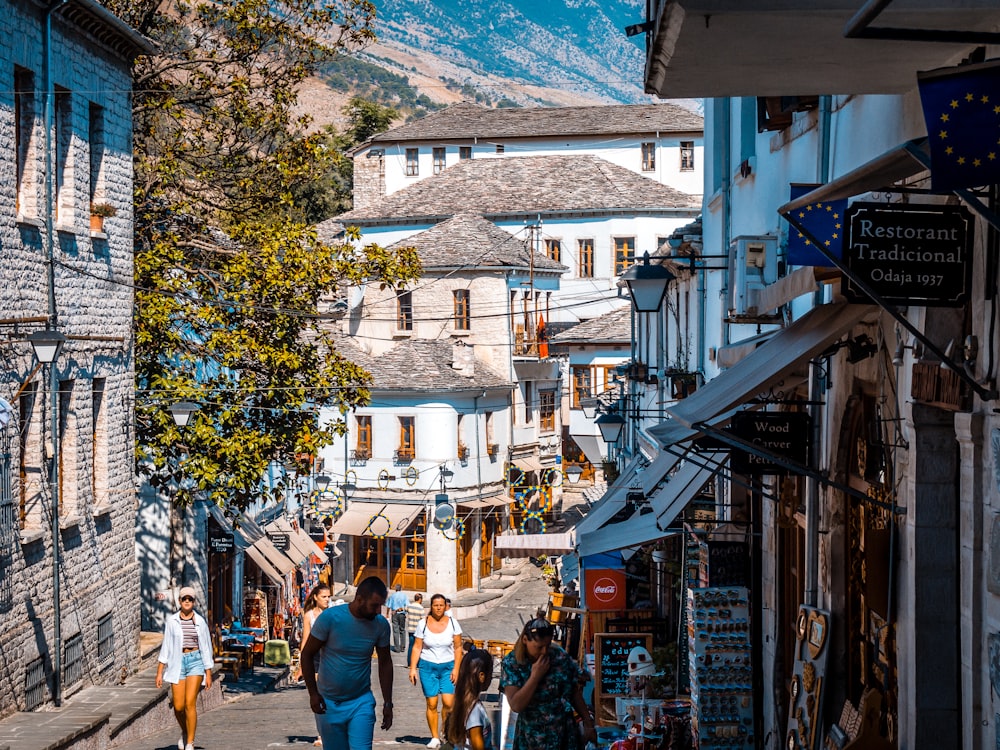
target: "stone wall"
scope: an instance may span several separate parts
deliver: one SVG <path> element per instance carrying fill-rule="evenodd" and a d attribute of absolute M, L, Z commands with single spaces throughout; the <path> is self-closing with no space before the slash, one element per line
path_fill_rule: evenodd
<path fill-rule="evenodd" d="M 134 548 L 135 520 L 133 408 L 134 368 L 131 329 L 133 304 L 131 107 L 129 64 L 55 16 L 53 22 L 53 80 L 57 92 L 53 138 L 58 176 L 51 213 L 46 210 L 45 172 L 43 20 L 35 3 L 5 0 L 0 19 L 0 106 L 0 325 L 4 333 L 4 367 L 0 374 L 0 395 L 14 406 L 10 421 L 0 432 L 0 648 L 4 655 L 0 676 L 0 717 L 25 708 L 25 665 L 42 657 L 48 682 L 44 701 L 52 701 L 52 650 L 54 646 L 53 501 L 49 472 L 54 447 L 59 447 L 58 520 L 62 559 L 59 568 L 61 640 L 82 646 L 81 677 L 62 687 L 65 698 L 87 685 L 112 683 L 138 663 L 139 606 L 138 573 Z M 37 367 L 26 336 L 45 327 L 47 319 L 68 338 L 52 367 Z M 117 210 L 100 233 L 89 230 L 90 202 L 110 202 Z M 55 317 L 50 316 L 46 258 L 51 249 Z M 111 637 L 98 650 L 98 622 L 111 618 Z M 56 406 L 58 439 L 52 441 L 52 405 Z M 46 232 L 50 215 L 54 230 L 50 245 Z"/>

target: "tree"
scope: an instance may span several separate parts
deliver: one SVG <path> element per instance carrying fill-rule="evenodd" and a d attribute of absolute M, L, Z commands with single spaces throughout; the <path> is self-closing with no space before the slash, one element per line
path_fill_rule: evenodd
<path fill-rule="evenodd" d="M 329 245 L 319 241 L 294 193 L 334 163 L 321 134 L 307 134 L 308 118 L 296 115 L 296 88 L 323 60 L 371 41 L 374 6 L 365 0 L 228 0 L 225 4 L 180 0 L 107 0 L 107 7 L 159 44 L 159 54 L 139 59 L 134 70 L 135 230 L 137 433 L 139 470 L 182 506 L 204 496 L 234 515 L 259 499 L 261 480 L 270 461 L 292 457 L 304 471 L 308 460 L 342 425 L 324 429 L 317 422 L 317 407 L 328 404 L 345 410 L 368 401 L 370 375 L 338 354 L 319 313 L 322 299 L 342 286 L 371 280 L 396 285 L 419 276 L 419 263 L 412 249 L 391 253 L 377 246 Z M 177 429 L 167 409 L 179 400 L 196 402 L 200 407 L 188 427 Z"/>

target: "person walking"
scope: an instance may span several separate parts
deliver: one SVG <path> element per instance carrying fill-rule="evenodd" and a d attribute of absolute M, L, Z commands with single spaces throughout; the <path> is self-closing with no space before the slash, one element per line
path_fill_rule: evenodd
<path fill-rule="evenodd" d="M 302 672 L 324 750 L 371 750 L 374 734 L 376 701 L 371 689 L 371 656 L 374 648 L 378 662 L 378 674 L 383 703 L 382 730 L 390 729 L 393 721 L 393 669 L 390 650 L 390 625 L 380 613 L 386 602 L 387 588 L 379 578 L 372 576 L 363 580 L 357 587 L 354 599 L 349 604 L 325 609 L 315 620 L 300 657 L 304 664 L 309 665 L 322 650 L 318 674 L 309 668 Z"/>
<path fill-rule="evenodd" d="M 480 700 L 481 693 L 489 686 L 493 675 L 493 658 L 487 651 L 480 649 L 472 649 L 463 657 L 456 685 L 453 710 L 449 714 L 445 727 L 446 738 L 453 744 L 456 750 L 492 750 L 492 727 L 487 713 Z"/>
<path fill-rule="evenodd" d="M 431 598 L 430 614 L 418 624 L 414 636 L 414 644 L 410 660 L 409 677 L 411 684 L 416 685 L 418 673 L 426 704 L 426 716 L 432 739 L 426 745 L 430 748 L 438 748 L 442 745 L 438 733 L 438 709 L 439 695 L 442 706 L 442 725 L 446 722 L 453 705 L 454 691 L 462 656 L 461 639 L 462 630 L 457 620 L 445 613 L 446 599 L 442 594 L 434 594 Z"/>
<path fill-rule="evenodd" d="M 588 673 L 578 665 L 566 651 L 552 642 L 553 626 L 543 619 L 535 618 L 526 623 L 511 653 L 504 657 L 501 663 L 500 687 L 507 699 L 511 710 L 518 714 L 512 750 L 576 750 L 582 747 L 583 740 L 598 743 L 594 721 L 583 698 L 582 686 L 589 678 Z M 574 709 L 583 721 L 585 735 L 581 739 L 574 717 Z"/>
<path fill-rule="evenodd" d="M 415 632 L 418 625 L 425 615 L 425 607 L 422 605 L 423 597 L 422 593 L 414 593 L 413 601 L 407 605 L 406 614 L 406 625 L 408 637 L 408 642 L 406 654 L 406 663 L 408 666 L 411 662 L 412 651 L 415 638 Z"/>
<path fill-rule="evenodd" d="M 406 630 L 406 609 L 409 603 L 407 595 L 401 591 L 401 584 L 396 584 L 386 603 L 389 619 L 392 627 L 393 643 L 392 652 L 402 652 L 406 650 L 405 642 L 407 637 Z"/>
<path fill-rule="evenodd" d="M 185 586 L 179 590 L 179 611 L 169 616 L 166 621 L 162 643 L 159 653 L 155 685 L 160 689 L 165 681 L 171 684 L 171 695 L 174 714 L 182 733 L 177 745 L 178 750 L 193 750 L 197 721 L 197 696 L 202 687 L 211 688 L 214 658 L 210 632 L 207 623 L 202 616 L 195 612 L 196 594 L 192 587 Z"/>
<path fill-rule="evenodd" d="M 309 594 L 303 606 L 303 627 L 301 643 L 305 643 L 311 631 L 312 624 L 321 612 L 328 608 L 331 595 L 331 589 L 327 584 L 319 583 Z M 300 647 L 300 655 L 298 668 L 292 679 L 296 682 L 302 679 L 303 664 Z M 313 741 L 314 746 L 322 746 L 322 738 L 318 737 Z M 314 672 L 318 670 L 318 665 L 315 661 L 309 666 Z"/>

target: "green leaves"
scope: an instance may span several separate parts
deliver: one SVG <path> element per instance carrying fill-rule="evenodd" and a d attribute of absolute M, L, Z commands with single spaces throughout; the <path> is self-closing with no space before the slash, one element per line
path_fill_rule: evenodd
<path fill-rule="evenodd" d="M 368 402 L 370 375 L 336 353 L 330 330 L 318 314 L 322 299 L 336 297 L 343 284 L 371 280 L 396 285 L 418 277 L 420 266 L 413 251 L 391 252 L 374 245 L 362 248 L 322 244 L 309 224 L 322 217 L 324 203 L 310 196 L 329 196 L 328 176 L 347 193 L 350 181 L 341 151 L 349 142 L 334 133 L 307 133 L 308 119 L 296 113 L 296 86 L 331 56 L 373 40 L 374 5 L 358 0 L 336 2 L 237 0 L 221 3 L 107 1 L 108 7 L 158 42 L 160 54 L 138 60 L 134 72 L 136 352 L 138 458 L 140 471 L 181 505 L 203 497 L 235 514 L 261 498 L 261 480 L 270 461 L 298 456 L 302 470 L 342 425 L 320 428 L 317 411 L 324 405 L 345 410 Z M 183 399 L 200 405 L 188 426 L 177 428 L 167 407 Z"/>

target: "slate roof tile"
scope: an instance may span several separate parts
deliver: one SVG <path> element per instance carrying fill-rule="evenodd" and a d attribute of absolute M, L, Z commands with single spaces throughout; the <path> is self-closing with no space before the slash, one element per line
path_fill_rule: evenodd
<path fill-rule="evenodd" d="M 544 214 L 591 211 L 620 211 L 629 213 L 670 209 L 699 209 L 702 196 L 687 194 L 597 157 L 588 155 L 549 155 L 542 156 L 467 159 L 363 208 L 357 208 L 335 218 L 342 223 L 372 224 L 383 222 L 399 223 L 400 219 L 423 220 L 452 216 L 459 213 L 475 213 L 491 219 L 507 215 Z"/>
<path fill-rule="evenodd" d="M 573 344 L 578 343 L 593 344 L 630 342 L 631 338 L 630 306 L 626 305 L 621 308 L 601 316 L 580 323 L 550 338 L 550 344 Z"/>

